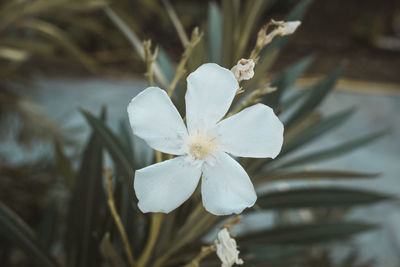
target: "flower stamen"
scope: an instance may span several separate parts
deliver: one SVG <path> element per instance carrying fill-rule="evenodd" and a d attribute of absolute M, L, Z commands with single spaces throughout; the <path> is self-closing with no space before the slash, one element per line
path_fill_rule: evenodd
<path fill-rule="evenodd" d="M 209 134 L 204 132 L 196 131 L 194 134 L 190 135 L 187 142 L 188 152 L 193 158 L 200 160 L 204 160 L 216 150 L 217 146 L 215 141 L 216 139 L 215 137 Z"/>

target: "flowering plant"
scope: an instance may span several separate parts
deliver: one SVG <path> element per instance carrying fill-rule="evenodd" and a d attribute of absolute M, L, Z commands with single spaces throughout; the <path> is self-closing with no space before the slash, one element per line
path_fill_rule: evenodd
<path fill-rule="evenodd" d="M 313 57 L 308 57 L 294 64 L 272 79 L 264 79 L 270 66 L 289 35 L 295 33 L 307 1 L 301 2 L 289 15 L 286 22 L 272 20 L 260 29 L 254 42 L 250 40 L 250 32 L 257 16 L 266 6 L 262 0 L 255 0 L 241 6 L 231 6 L 229 1 L 223 1 L 222 10 L 215 4 L 210 4 L 207 37 L 196 27 L 189 39 L 168 1 L 164 1 L 184 47 L 184 52 L 175 69 L 166 55 L 152 48 L 150 41 L 141 42 L 121 17 L 109 7 L 104 9 L 105 13 L 128 38 L 147 67 L 146 77 L 149 86 L 132 99 L 128 107 L 128 114 L 132 132 L 123 124 L 118 135 L 107 126 L 105 109 L 99 117 L 82 110 L 93 132 L 85 148 L 71 191 L 68 213 L 65 217 L 65 233 L 61 243 L 62 251 L 57 251 L 56 259 L 36 239 L 29 228 L 5 206 L 0 206 L 0 220 L 2 233 L 26 250 L 40 266 L 129 266 L 133 267 L 156 266 L 230 266 L 234 264 L 289 265 L 285 260 L 294 259 L 296 264 L 308 265 L 303 256 L 312 250 L 308 245 L 343 238 L 374 227 L 364 222 L 342 220 L 349 206 L 386 200 L 388 196 L 373 192 L 337 187 L 316 187 L 292 188 L 282 191 L 262 188 L 281 181 L 338 178 L 362 178 L 375 176 L 373 174 L 326 170 L 307 170 L 303 165 L 332 158 L 367 144 L 381 136 L 382 132 L 371 134 L 352 141 L 299 156 L 291 154 L 345 121 L 353 112 L 348 110 L 323 118 L 316 109 L 333 87 L 341 72 L 340 68 L 307 90 L 290 90 L 296 80 L 311 63 Z M 239 232 L 236 237 L 231 230 L 242 218 L 245 222 L 252 216 L 272 211 L 277 221 L 269 225 L 263 222 L 260 230 Z M 154 160 L 146 163 L 135 151 L 131 137 L 132 133 L 145 141 L 154 151 Z M 113 161 L 112 169 L 103 159 L 104 151 Z M 244 11 L 239 24 L 234 17 L 243 7 Z"/>

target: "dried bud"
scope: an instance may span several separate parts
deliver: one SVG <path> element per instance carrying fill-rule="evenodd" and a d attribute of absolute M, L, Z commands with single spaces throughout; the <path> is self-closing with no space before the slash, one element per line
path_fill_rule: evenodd
<path fill-rule="evenodd" d="M 251 79 L 254 75 L 254 68 L 255 64 L 253 60 L 251 59 L 240 59 L 237 64 L 231 70 L 234 74 L 235 76 L 238 81 L 247 80 Z"/>
<path fill-rule="evenodd" d="M 291 21 L 287 22 L 281 21 L 273 21 L 273 24 L 279 27 L 275 30 L 277 35 L 283 36 L 293 34 L 300 25 L 302 23 L 299 21 Z"/>
<path fill-rule="evenodd" d="M 243 264 L 243 260 L 239 258 L 239 252 L 237 249 L 237 247 L 235 239 L 231 238 L 227 228 L 224 228 L 218 233 L 217 238 L 215 241 L 216 251 L 217 255 L 221 261 L 222 262 L 221 267 L 230 267 L 234 265 L 235 263 L 238 264 Z"/>

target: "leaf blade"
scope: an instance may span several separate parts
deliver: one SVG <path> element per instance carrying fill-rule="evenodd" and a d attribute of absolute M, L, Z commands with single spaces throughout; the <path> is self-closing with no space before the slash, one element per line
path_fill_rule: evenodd
<path fill-rule="evenodd" d="M 348 207 L 352 206 L 376 203 L 377 202 L 391 199 L 391 196 L 375 192 L 363 190 L 337 187 L 327 187 L 325 188 L 305 188 L 291 189 L 291 190 L 268 193 L 258 198 L 257 204 L 263 209 L 270 209 L 277 210 L 281 209 L 304 208 L 331 207 Z"/>
<path fill-rule="evenodd" d="M 340 145 L 332 147 L 327 149 L 321 150 L 305 155 L 296 158 L 279 166 L 281 168 L 286 168 L 304 164 L 311 162 L 317 162 L 327 160 L 332 158 L 337 157 L 357 149 L 363 146 L 371 143 L 377 140 L 383 136 L 387 134 L 388 130 L 383 130 L 362 137 L 355 140 L 348 141 Z"/>
<path fill-rule="evenodd" d="M 277 227 L 262 231 L 260 231 L 241 237 L 237 238 L 238 242 L 243 246 L 247 244 L 254 244 L 258 243 L 269 244 L 311 244 L 343 239 L 355 234 L 374 229 L 378 226 L 374 224 L 353 221 L 351 222 L 328 222 L 318 223 L 302 224 L 283 226 Z"/>
<path fill-rule="evenodd" d="M 307 98 L 297 109 L 290 118 L 286 121 L 285 126 L 288 127 L 293 126 L 291 125 L 308 114 L 321 103 L 331 90 L 333 89 L 336 82 L 344 69 L 341 65 L 326 78 L 312 87 Z"/>
<path fill-rule="evenodd" d="M 1 202 L 0 203 L 0 234 L 6 238 L 11 242 L 13 242 L 21 248 L 26 253 L 31 256 L 32 260 L 44 267 L 57 267 L 58 265 L 54 259 L 50 255 L 43 247 L 41 243 L 37 240 L 33 231 L 21 218 L 10 209 Z"/>

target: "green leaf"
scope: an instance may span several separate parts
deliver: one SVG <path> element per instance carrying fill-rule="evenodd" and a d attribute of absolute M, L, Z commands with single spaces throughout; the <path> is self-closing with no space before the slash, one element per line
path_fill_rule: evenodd
<path fill-rule="evenodd" d="M 234 2 L 230 0 L 222 0 L 223 33 L 223 37 L 222 66 L 230 69 L 234 65 L 233 58 L 233 48 L 234 32 L 237 26 L 237 20 L 236 18 L 238 9 Z"/>
<path fill-rule="evenodd" d="M 303 18 L 306 11 L 310 4 L 311 4 L 312 0 L 301 0 L 303 1 L 299 1 L 299 2 L 290 12 L 286 17 L 285 20 L 288 21 L 299 20 Z"/>
<path fill-rule="evenodd" d="M 333 89 L 336 82 L 342 72 L 343 67 L 339 67 L 325 79 L 317 84 L 311 88 L 308 96 L 306 100 L 294 112 L 292 116 L 288 120 L 285 124 L 286 127 L 289 127 L 300 119 L 309 114 L 313 110 L 322 102 L 329 92 Z"/>
<path fill-rule="evenodd" d="M 221 64 L 222 58 L 222 39 L 223 35 L 222 30 L 222 21 L 220 11 L 218 5 L 214 2 L 210 2 L 208 10 L 208 40 L 209 58 L 210 62 Z"/>
<path fill-rule="evenodd" d="M 331 148 L 325 149 L 305 155 L 300 156 L 278 167 L 286 168 L 313 162 L 313 163 L 337 157 L 362 147 L 375 141 L 387 134 L 388 130 L 385 130 L 367 135 L 358 139 L 346 142 L 340 145 L 335 146 Z"/>
<path fill-rule="evenodd" d="M 34 233 L 30 227 L 16 214 L 10 209 L 2 203 L 0 201 L 0 235 L 6 238 L 10 242 L 14 243 L 23 250 L 26 254 L 30 256 L 33 262 L 36 263 L 36 266 L 47 267 L 55 267 L 59 265 L 56 262 L 44 248 L 42 244 L 37 240 Z"/>
<path fill-rule="evenodd" d="M 57 226 L 58 226 L 57 217 L 58 213 L 57 206 L 57 202 L 55 200 L 51 201 L 49 207 L 47 207 L 46 211 L 40 223 L 37 233 L 38 238 L 40 239 L 47 249 L 50 249 L 56 236 Z"/>
<path fill-rule="evenodd" d="M 268 244 L 311 244 L 343 239 L 355 234 L 371 230 L 376 228 L 376 225 L 368 223 L 358 222 L 326 222 L 322 223 L 316 223 L 304 224 L 281 226 L 263 231 L 259 231 L 242 237 L 237 238 L 238 242 L 242 246 L 249 244 L 253 245 L 257 243 Z"/>
<path fill-rule="evenodd" d="M 71 161 L 65 154 L 61 145 L 58 141 L 54 142 L 55 157 L 56 163 L 55 161 L 57 171 L 59 175 L 61 175 L 64 181 L 64 183 L 69 190 L 72 190 L 74 186 L 75 182 L 75 177 L 76 175 Z"/>
<path fill-rule="evenodd" d="M 264 174 L 260 174 L 254 177 L 255 184 L 259 184 L 261 183 L 277 181 L 294 180 L 330 179 L 334 179 L 369 178 L 375 178 L 380 175 L 377 173 L 365 173 L 345 171 L 329 170 L 306 171 L 290 172 L 282 172 L 282 173 L 278 171 L 273 173 L 269 172 Z"/>
<path fill-rule="evenodd" d="M 254 0 L 246 2 L 246 6 L 242 9 L 243 11 L 243 16 L 241 17 L 241 21 L 240 25 L 243 27 L 237 27 L 235 34 L 237 45 L 235 53 L 234 60 L 238 60 L 242 57 L 246 58 L 249 56 L 244 56 L 243 54 L 247 47 L 250 37 L 254 30 L 254 26 L 258 21 L 260 17 L 268 6 L 269 6 L 275 1 L 267 0 Z"/>
<path fill-rule="evenodd" d="M 305 131 L 298 135 L 292 140 L 289 143 L 285 144 L 279 156 L 280 157 L 301 147 L 308 143 L 313 142 L 317 140 L 324 135 L 324 134 L 332 129 L 337 127 L 343 123 L 354 113 L 354 108 L 345 110 L 329 116 Z"/>
<path fill-rule="evenodd" d="M 308 67 L 312 62 L 315 58 L 313 56 L 309 56 L 300 60 L 294 64 L 290 66 L 285 70 L 272 82 L 271 87 L 277 87 L 277 90 L 274 92 L 265 96 L 263 100 L 263 103 L 271 107 L 276 111 L 280 102 L 281 102 L 281 98 L 283 94 L 288 88 L 292 86 L 298 77 L 301 76 Z"/>
<path fill-rule="evenodd" d="M 298 2 L 298 3 L 290 12 L 285 18 L 285 21 L 301 20 L 306 12 L 308 7 L 312 1 L 310 0 L 303 0 Z M 290 36 L 279 36 L 274 38 L 274 39 L 269 45 L 264 48 L 261 54 L 261 59 L 265 58 L 266 57 L 272 52 L 278 49 L 281 49 L 286 43 L 290 37 Z"/>
<path fill-rule="evenodd" d="M 133 164 L 130 160 L 117 136 L 113 133 L 105 123 L 95 117 L 87 111 L 82 110 L 81 112 L 89 123 L 95 133 L 98 134 L 101 143 L 105 148 L 108 152 L 115 163 L 117 167 L 119 172 L 124 178 L 128 186 L 129 184 L 129 180 L 133 179 L 134 175 L 134 171 Z"/>
<path fill-rule="evenodd" d="M 369 204 L 390 199 L 390 196 L 383 194 L 364 190 L 335 187 L 329 187 L 325 188 L 301 188 L 284 191 L 268 193 L 258 198 L 257 203 L 262 209 L 284 209 L 301 208 L 332 207 L 346 207 L 365 204 Z"/>
<path fill-rule="evenodd" d="M 70 266 L 99 266 L 100 261 L 98 246 L 104 233 L 102 228 L 107 212 L 107 207 L 104 189 L 102 184 L 103 170 L 103 162 L 102 147 L 100 141 L 100 137 L 97 133 L 93 133 L 90 138 L 84 152 L 81 164 L 79 170 L 74 190 L 72 194 L 69 210 L 68 218 L 67 239 L 68 259 Z"/>
<path fill-rule="evenodd" d="M 246 259 L 246 263 L 255 264 L 264 264 L 261 266 L 294 266 L 303 262 L 305 256 L 301 257 L 307 250 L 307 246 L 299 246 L 277 245 L 260 245 L 251 246 L 242 250 L 240 250 L 240 254 Z"/>
<path fill-rule="evenodd" d="M 171 60 L 168 56 L 168 55 L 163 48 L 164 47 L 159 46 L 158 54 L 157 59 L 158 64 L 160 68 L 164 74 L 167 81 L 170 82 L 172 81 L 174 76 L 175 70 L 174 66 Z"/>

